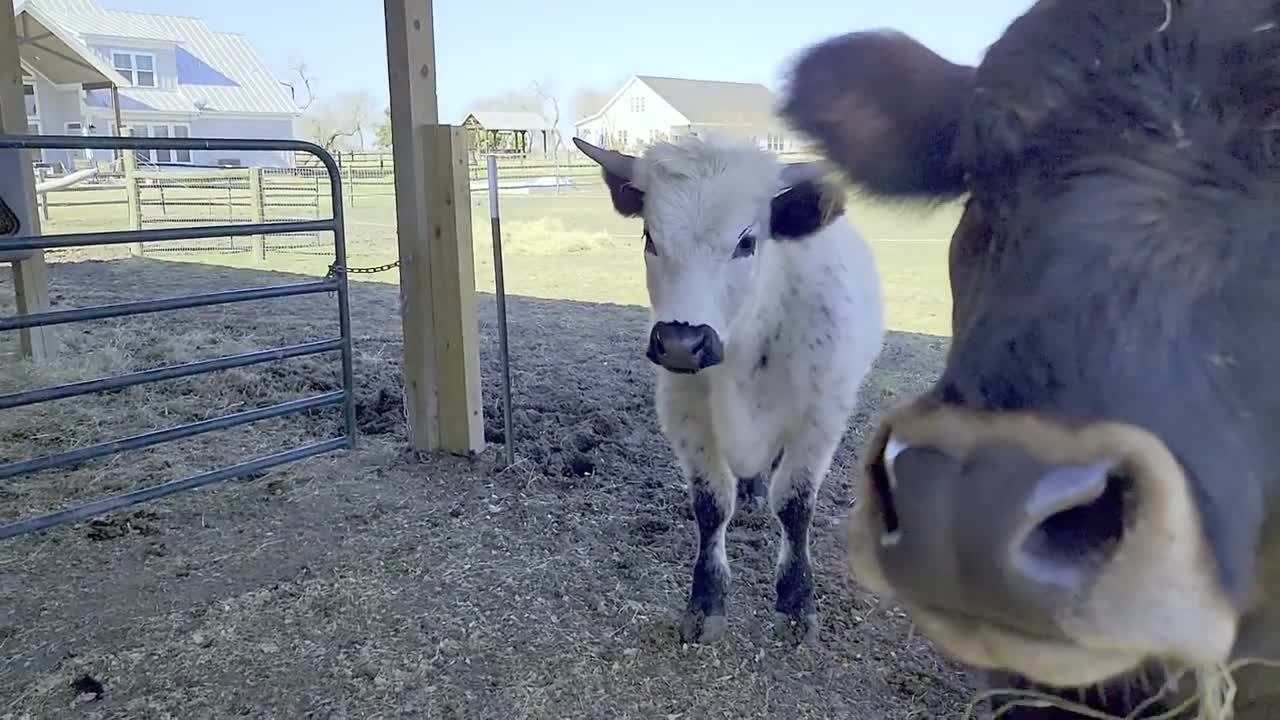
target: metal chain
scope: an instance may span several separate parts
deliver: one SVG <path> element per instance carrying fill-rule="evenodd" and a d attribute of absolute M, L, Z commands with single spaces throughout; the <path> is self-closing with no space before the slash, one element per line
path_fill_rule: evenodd
<path fill-rule="evenodd" d="M 368 267 L 348 267 L 339 265 L 336 263 L 330 264 L 326 277 L 333 277 L 339 273 L 354 274 L 369 274 L 383 272 L 400 266 L 400 259 L 392 262 L 376 266 Z"/>

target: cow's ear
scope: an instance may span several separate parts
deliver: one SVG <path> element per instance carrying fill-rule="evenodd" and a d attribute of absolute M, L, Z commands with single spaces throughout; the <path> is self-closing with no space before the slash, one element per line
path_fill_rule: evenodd
<path fill-rule="evenodd" d="M 780 240 L 797 240 L 812 234 L 826 226 L 845 211 L 845 191 L 833 183 L 822 179 L 806 179 L 785 187 L 773 197 L 771 204 L 770 233 L 773 238 Z"/>
<path fill-rule="evenodd" d="M 601 166 L 603 178 L 609 190 L 613 206 L 618 213 L 626 217 L 636 217 L 642 214 L 645 194 L 632 184 L 635 161 L 636 157 L 616 151 L 601 148 L 576 137 L 572 139 L 579 150 Z"/>
<path fill-rule="evenodd" d="M 879 196 L 940 200 L 958 196 L 965 191 L 965 170 L 953 155 L 957 132 L 972 93 L 974 67 L 951 63 L 909 36 L 891 31 L 856 32 L 830 39 L 805 50 L 794 64 L 780 112 L 787 122 L 813 139 L 825 155 L 865 191 Z"/>

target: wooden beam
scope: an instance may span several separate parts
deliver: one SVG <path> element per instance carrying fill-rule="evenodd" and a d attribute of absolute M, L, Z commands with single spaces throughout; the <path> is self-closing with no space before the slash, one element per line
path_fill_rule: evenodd
<path fill-rule="evenodd" d="M 12 0 L 0 0 L 0 132 L 8 134 L 24 134 L 28 132 L 19 48 Z M 0 151 L 0 195 L 16 216 L 19 235 L 41 235 L 38 212 L 32 152 L 19 150 Z M 33 251 L 25 257 L 11 262 L 14 280 L 17 310 L 20 315 L 50 310 L 48 272 L 43 251 Z M 22 354 L 36 362 L 45 362 L 55 354 L 53 331 L 49 328 L 32 328 L 19 331 Z"/>
<path fill-rule="evenodd" d="M 437 125 L 426 128 L 425 144 L 427 171 L 427 216 L 429 228 L 432 293 L 429 301 L 434 321 L 440 446 L 449 451 L 476 452 L 484 446 L 481 387 L 475 293 L 475 277 L 466 130 L 457 126 Z"/>
<path fill-rule="evenodd" d="M 122 165 L 128 212 L 129 230 L 138 231 L 142 230 L 142 217 L 140 187 L 137 165 L 137 150 L 126 149 L 122 151 Z M 129 243 L 130 254 L 134 256 L 142 256 L 145 252 L 144 245 L 141 241 Z M 117 124 L 117 132 L 119 137 L 133 137 L 133 128 L 122 128 Z"/>
<path fill-rule="evenodd" d="M 483 449 L 474 294 L 469 207 L 469 181 L 465 167 L 457 168 L 457 155 L 465 150 L 452 129 L 439 127 L 432 0 L 384 0 L 400 269 L 401 310 L 404 341 L 404 398 L 412 448 L 421 451 L 443 450 L 467 455 Z"/>

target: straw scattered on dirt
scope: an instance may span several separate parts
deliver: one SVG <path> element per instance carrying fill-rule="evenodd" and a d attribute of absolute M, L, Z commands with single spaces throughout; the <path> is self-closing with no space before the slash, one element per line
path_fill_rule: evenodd
<path fill-rule="evenodd" d="M 772 567 L 777 541 L 773 518 L 754 514 L 734 519 L 729 546 L 734 582 L 728 638 L 716 648 L 682 647 L 677 632 L 694 540 L 681 480 L 651 410 L 652 371 L 642 357 L 643 308 L 510 298 L 518 465 L 503 471 L 499 444 L 473 460 L 407 454 L 400 398 L 398 290 L 390 284 L 356 283 L 353 289 L 361 446 L 356 452 L 327 456 L 0 546 L 0 718 L 424 717 L 429 718 L 919 718 L 959 716 L 972 691 L 962 673 L 938 657 L 898 611 L 871 598 L 848 579 L 836 526 L 848 509 L 853 453 L 877 408 L 896 394 L 920 390 L 941 362 L 945 340 L 893 333 L 820 498 L 814 550 L 825 626 L 820 648 L 795 648 L 772 640 Z M 328 354 L 0 414 L 0 457 L 21 458 L 332 390 L 339 379 L 336 356 Z M 0 391 L 327 337 L 337 331 L 333 299 L 321 295 L 61 327 L 62 360 L 52 371 L 6 367 Z M 327 409 L 0 483 L 0 518 L 5 520 L 177 477 L 338 433 L 339 413 Z M 51 272 L 60 307 L 300 280 L 261 272 L 140 259 L 57 264 Z M 487 436 L 501 440 L 493 299 L 485 297 L 480 311 Z"/>

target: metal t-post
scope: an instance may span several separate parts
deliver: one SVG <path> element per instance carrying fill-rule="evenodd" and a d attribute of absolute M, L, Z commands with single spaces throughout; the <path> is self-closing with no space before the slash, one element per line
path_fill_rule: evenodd
<path fill-rule="evenodd" d="M 488 190 L 493 248 L 499 341 L 500 361 L 502 376 L 503 410 L 505 447 L 507 467 L 515 465 L 514 438 L 511 395 L 508 338 L 499 210 L 496 155 L 490 152 L 487 157 Z"/>

